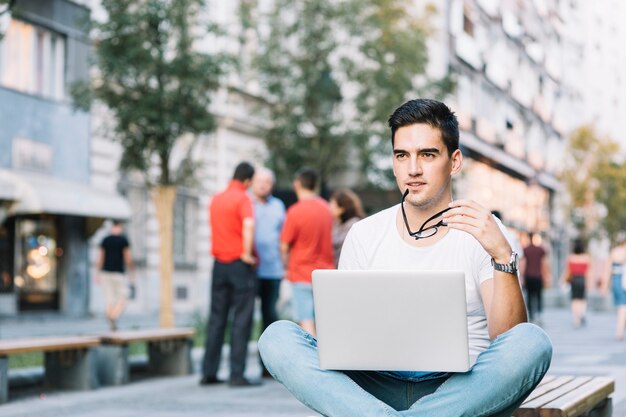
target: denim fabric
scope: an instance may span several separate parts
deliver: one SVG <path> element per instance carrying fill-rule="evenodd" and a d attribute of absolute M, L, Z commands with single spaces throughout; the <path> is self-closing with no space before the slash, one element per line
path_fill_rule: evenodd
<path fill-rule="evenodd" d="M 294 321 L 299 322 L 307 320 L 314 320 L 314 308 L 312 286 L 311 284 L 303 283 L 292 283 L 293 316 Z"/>
<path fill-rule="evenodd" d="M 466 373 L 454 373 L 438 378 L 417 382 L 398 379 L 384 372 L 366 371 L 335 371 L 319 369 L 316 339 L 294 323 L 285 321 L 277 321 L 262 334 L 258 346 L 264 363 L 271 374 L 305 405 L 326 417 L 369 417 L 380 416 L 409 417 L 510 416 L 539 383 L 549 368 L 552 354 L 551 342 L 543 330 L 533 324 L 523 323 L 497 337 L 486 350 L 481 353 L 471 370 Z"/>

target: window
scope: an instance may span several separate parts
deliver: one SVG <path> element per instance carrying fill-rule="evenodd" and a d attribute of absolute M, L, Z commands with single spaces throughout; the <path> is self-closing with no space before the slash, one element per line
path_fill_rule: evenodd
<path fill-rule="evenodd" d="M 37 26 L 18 20 L 11 20 L 4 37 L 0 42 L 0 85 L 27 93 L 61 101 L 65 94 L 65 40 L 64 36 Z"/>
<path fill-rule="evenodd" d="M 474 24 L 471 18 L 471 12 L 467 5 L 464 7 L 463 18 L 463 31 L 468 35 L 472 37 L 474 36 Z"/>
<path fill-rule="evenodd" d="M 177 193 L 174 211 L 173 247 L 174 255 L 174 259 L 176 267 L 194 267 L 196 262 L 197 256 L 196 251 L 198 206 L 199 206 L 198 198 L 189 194 L 185 189 L 180 188 Z"/>
<path fill-rule="evenodd" d="M 145 263 L 146 259 L 146 237 L 147 233 L 146 226 L 146 220 L 148 216 L 147 210 L 148 196 L 147 190 L 142 186 L 125 183 L 121 186 L 123 193 L 127 198 L 131 207 L 131 218 L 126 228 L 131 247 L 131 253 L 133 258 L 136 263 L 141 264 Z"/>

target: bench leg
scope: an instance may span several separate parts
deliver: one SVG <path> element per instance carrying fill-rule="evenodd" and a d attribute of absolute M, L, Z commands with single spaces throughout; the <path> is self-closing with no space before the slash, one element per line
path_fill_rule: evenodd
<path fill-rule="evenodd" d="M 149 367 L 151 373 L 163 375 L 186 375 L 192 373 L 191 351 L 192 343 L 192 339 L 178 339 L 172 340 L 157 341 L 148 343 Z"/>
<path fill-rule="evenodd" d="M 117 385 L 122 385 L 129 382 L 129 372 L 128 349 L 128 345 L 106 345 L 98 347 L 98 377 L 100 384 L 104 386 Z"/>
<path fill-rule="evenodd" d="M 8 402 L 9 397 L 8 396 L 8 357 L 2 356 L 0 359 L 0 404 Z"/>
<path fill-rule="evenodd" d="M 587 417 L 612 417 L 612 398 L 606 398 L 606 399 L 594 407 L 587 415 Z"/>
<path fill-rule="evenodd" d="M 45 353 L 44 363 L 45 373 L 44 383 L 55 388 L 73 390 L 87 390 L 97 388 L 96 365 L 95 361 L 96 357 L 92 349 L 80 349 L 78 350 L 70 350 L 50 352 Z"/>

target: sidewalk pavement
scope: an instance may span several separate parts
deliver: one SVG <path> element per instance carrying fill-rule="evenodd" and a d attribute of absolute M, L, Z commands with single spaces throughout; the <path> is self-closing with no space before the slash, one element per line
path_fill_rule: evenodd
<path fill-rule="evenodd" d="M 87 392 L 49 392 L 35 391 L 17 392 L 8 404 L 0 406 L 0 416 L 23 417 L 29 416 L 44 417 L 60 416 L 75 417 L 88 415 L 92 417 L 124 417 L 149 415 L 156 417 L 184 416 L 241 417 L 272 417 L 287 416 L 298 417 L 319 416 L 296 400 L 277 382 L 265 379 L 263 386 L 250 388 L 231 388 L 226 385 L 198 386 L 199 374 L 189 376 L 142 379 L 121 387 L 103 388 Z M 615 341 L 613 337 L 615 317 L 613 312 L 589 312 L 586 328 L 574 329 L 569 311 L 565 309 L 550 309 L 545 312 L 542 325 L 553 341 L 554 353 L 550 373 L 564 375 L 608 375 L 616 379 L 616 390 L 613 395 L 614 417 L 626 417 L 626 342 Z M 258 377 L 260 370 L 255 344 L 251 343 L 247 374 L 251 378 Z M 195 349 L 193 353 L 194 362 L 197 370 L 202 356 L 202 349 Z M 225 357 L 220 372 L 220 377 L 228 377 Z"/>

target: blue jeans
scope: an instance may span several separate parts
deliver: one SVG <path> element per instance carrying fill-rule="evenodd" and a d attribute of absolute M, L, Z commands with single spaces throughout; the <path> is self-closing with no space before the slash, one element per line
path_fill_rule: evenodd
<path fill-rule="evenodd" d="M 552 354 L 552 345 L 547 335 L 537 326 L 526 323 L 520 324 L 496 338 L 487 349 L 479 355 L 475 364 L 469 372 L 447 374 L 443 377 L 416 382 L 398 379 L 385 372 L 367 371 L 336 371 L 319 369 L 316 339 L 293 322 L 279 321 L 272 324 L 261 336 L 258 345 L 262 359 L 269 372 L 299 400 L 310 408 L 327 417 L 343 417 L 404 416 L 409 417 L 510 416 L 539 383 L 549 368 Z"/>

